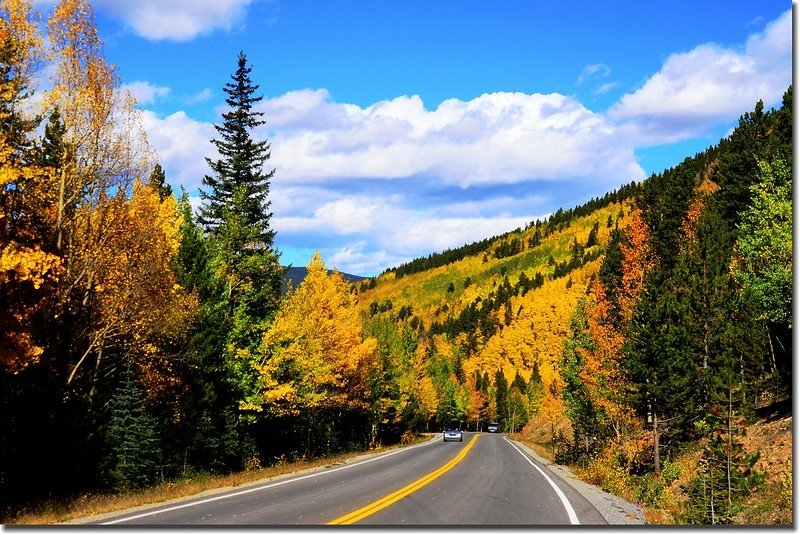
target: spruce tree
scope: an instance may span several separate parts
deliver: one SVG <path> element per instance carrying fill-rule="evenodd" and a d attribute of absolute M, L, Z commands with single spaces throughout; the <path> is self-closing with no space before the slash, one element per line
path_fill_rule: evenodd
<path fill-rule="evenodd" d="M 160 195 L 158 196 L 162 202 L 168 197 L 172 196 L 173 192 L 172 187 L 166 183 L 166 178 L 165 173 L 161 165 L 157 163 L 154 168 L 149 178 L 149 186 Z"/>
<path fill-rule="evenodd" d="M 208 259 L 201 265 L 184 264 L 187 275 L 194 272 L 202 277 L 196 282 L 206 286 L 205 291 L 200 285 L 201 309 L 200 324 L 210 328 L 207 333 L 199 332 L 190 345 L 199 365 L 210 369 L 196 377 L 199 383 L 212 387 L 212 395 L 197 396 L 195 408 L 204 423 L 197 431 L 202 436 L 203 448 L 197 453 L 208 455 L 214 470 L 241 468 L 244 458 L 251 456 L 250 419 L 239 412 L 239 401 L 252 396 L 257 384 L 255 369 L 255 351 L 278 306 L 284 272 L 273 244 L 275 233 L 270 227 L 269 186 L 275 170 L 263 171 L 270 157 L 269 142 L 255 140 L 252 135 L 254 129 L 264 124 L 263 113 L 253 109 L 263 97 L 255 95 L 259 87 L 250 80 L 251 69 L 244 53 L 240 53 L 236 70 L 224 89 L 229 110 L 222 115 L 222 124 L 215 126 L 220 138 L 212 140 L 219 154 L 219 159 L 206 159 L 212 172 L 203 179 L 202 203 L 198 220 L 206 231 Z M 202 245 L 191 228 L 186 245 Z"/>
<path fill-rule="evenodd" d="M 106 431 L 107 450 L 102 464 L 104 478 L 109 486 L 117 490 L 128 490 L 142 487 L 154 481 L 160 455 L 156 421 L 144 407 L 142 391 L 132 370 L 128 367 L 124 372 L 121 382 L 110 403 L 111 418 Z"/>
<path fill-rule="evenodd" d="M 509 389 L 507 380 L 502 370 L 498 370 L 495 374 L 495 396 L 497 420 L 503 430 L 508 431 L 506 419 L 508 405 Z"/>
<path fill-rule="evenodd" d="M 270 157 L 270 146 L 267 140 L 257 141 L 252 137 L 252 131 L 265 123 L 262 113 L 253 108 L 263 97 L 254 95 L 259 87 L 250 80 L 252 68 L 248 66 L 244 52 L 239 53 L 237 69 L 223 89 L 228 96 L 225 101 L 231 109 L 223 114 L 223 124 L 214 126 L 221 138 L 212 140 L 219 154 L 219 159 L 206 158 L 212 173 L 203 177 L 203 184 L 208 189 L 201 192 L 201 197 L 204 203 L 200 211 L 200 220 L 208 232 L 215 232 L 224 222 L 224 209 L 231 207 L 236 189 L 242 187 L 244 197 L 237 208 L 243 210 L 244 223 L 256 229 L 257 242 L 254 246 L 268 249 L 272 247 L 275 232 L 270 229 L 269 222 L 272 214 L 267 211 L 271 203 L 268 199 L 270 181 L 274 174 L 274 169 L 265 173 L 264 167 Z"/>

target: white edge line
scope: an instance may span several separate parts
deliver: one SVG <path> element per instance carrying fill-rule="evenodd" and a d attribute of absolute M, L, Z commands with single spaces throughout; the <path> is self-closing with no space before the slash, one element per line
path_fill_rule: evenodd
<path fill-rule="evenodd" d="M 424 443 L 390 452 L 383 455 L 355 463 L 294 478 L 288 479 L 273 483 L 230 493 L 220 495 L 201 500 L 147 512 L 101 523 L 98 525 L 112 525 L 126 522 L 194 506 L 222 500 L 271 488 L 302 480 L 316 477 L 351 468 L 386 458 L 411 449 L 428 445 L 437 442 L 435 438 Z"/>
<path fill-rule="evenodd" d="M 576 525 L 580 524 L 579 520 L 574 510 L 563 492 L 548 475 L 523 452 L 504 435 L 504 439 L 507 442 L 524 457 L 526 461 L 534 467 L 548 482 L 558 496 L 567 512 L 571 524 Z"/>

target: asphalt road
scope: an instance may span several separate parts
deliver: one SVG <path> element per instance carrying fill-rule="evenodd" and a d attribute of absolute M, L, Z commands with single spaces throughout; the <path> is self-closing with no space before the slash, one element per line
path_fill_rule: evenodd
<path fill-rule="evenodd" d="M 588 524 L 606 524 L 601 514 L 580 494 L 531 458 L 502 435 L 465 433 L 463 442 L 432 441 L 319 471 L 240 487 L 232 491 L 105 518 L 98 524 L 175 526 L 190 525 L 267 525 L 278 526 L 340 524 L 364 525 L 445 526 L 522 526 Z"/>

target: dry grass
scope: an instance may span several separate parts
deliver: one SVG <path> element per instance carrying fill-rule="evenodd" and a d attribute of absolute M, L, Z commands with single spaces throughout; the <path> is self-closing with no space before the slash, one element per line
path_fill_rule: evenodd
<path fill-rule="evenodd" d="M 792 414 L 763 418 L 748 426 L 742 441 L 745 451 L 749 453 L 759 451 L 761 455 L 755 468 L 766 473 L 765 486 L 754 493 L 744 502 L 744 510 L 734 518 L 734 524 L 754 526 L 784 526 L 793 525 Z M 655 484 L 662 487 L 662 491 L 654 504 L 639 503 L 644 512 L 646 525 L 683 525 L 683 514 L 687 497 L 682 488 L 688 484 L 694 476 L 701 452 L 696 448 L 673 460 L 673 472 L 678 475 L 668 482 L 657 480 Z M 572 467 L 575 476 L 633 502 L 637 502 L 637 493 L 642 491 L 643 479 L 628 475 L 618 468 L 608 459 L 598 459 L 585 468 Z M 549 435 L 541 424 L 532 421 L 521 432 L 512 437 L 524 442 L 540 455 L 551 461 L 553 460 L 553 451 L 548 440 Z"/>
<path fill-rule="evenodd" d="M 282 463 L 264 469 L 240 472 L 222 476 L 202 476 L 185 480 L 164 483 L 145 490 L 121 494 L 87 494 L 71 501 L 40 504 L 1 521 L 6 525 L 50 525 L 67 522 L 81 518 L 170 501 L 199 494 L 205 492 L 233 488 L 277 477 L 341 464 L 363 454 L 346 453 L 317 459 L 290 463 Z M 379 453 L 397 448 L 397 446 L 373 449 L 368 454 Z M 419 436 L 410 443 L 416 443 L 426 440 L 430 436 Z"/>
<path fill-rule="evenodd" d="M 735 525 L 764 526 L 787 526 L 793 524 L 792 415 L 778 414 L 763 418 L 748 426 L 742 441 L 746 453 L 760 451 L 761 456 L 755 468 L 766 473 L 765 486 L 745 500 L 744 509 L 734 520 Z M 698 447 L 672 460 L 672 470 L 677 476 L 668 482 L 657 480 L 662 489 L 656 504 L 639 504 L 644 511 L 646 525 L 684 525 L 682 520 L 687 497 L 682 488 L 689 483 L 694 476 L 701 453 Z M 610 459 L 600 459 L 584 468 L 572 466 L 573 474 L 584 481 L 599 486 L 632 502 L 636 502 L 637 492 L 641 491 L 642 480 L 616 469 Z M 532 420 L 522 431 L 510 436 L 532 448 L 536 453 L 552 462 L 551 432 L 544 422 Z"/>

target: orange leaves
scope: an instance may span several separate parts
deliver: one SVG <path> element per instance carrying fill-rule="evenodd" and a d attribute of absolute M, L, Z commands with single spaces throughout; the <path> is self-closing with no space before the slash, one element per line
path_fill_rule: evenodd
<path fill-rule="evenodd" d="M 706 176 L 701 183 L 696 186 L 685 217 L 682 223 L 682 228 L 684 236 L 691 241 L 696 240 L 697 224 L 702 211 L 706 204 L 706 198 L 720 189 L 720 186 L 711 180 Z"/>
<path fill-rule="evenodd" d="M 578 349 L 585 362 L 580 372 L 580 377 L 593 404 L 597 407 L 602 408 L 611 420 L 611 424 L 618 435 L 626 428 L 630 428 L 633 421 L 633 413 L 624 400 L 631 387 L 623 375 L 621 361 L 623 354 L 624 335 L 633 316 L 638 299 L 643 288 L 645 274 L 653 267 L 654 262 L 649 245 L 648 228 L 638 208 L 633 208 L 630 212 L 624 227 L 625 239 L 620 242 L 620 250 L 622 254 L 622 269 L 621 286 L 617 295 L 618 301 L 615 305 L 608 301 L 607 293 L 599 280 L 593 281 L 589 289 L 586 305 L 588 332 L 594 346 L 590 349 L 582 348 Z M 612 306 L 618 306 L 620 322 L 613 321 Z"/>
<path fill-rule="evenodd" d="M 181 294 L 171 270 L 171 260 L 177 250 L 179 237 L 180 219 L 174 199 L 170 196 L 162 202 L 156 192 L 136 181 L 131 198 L 127 203 L 118 198 L 108 210 L 94 215 L 109 222 L 104 240 L 93 243 L 100 247 L 88 251 L 90 258 L 101 260 L 93 265 L 93 284 L 105 322 L 120 324 L 124 330 L 144 340 L 148 333 L 180 330 L 185 319 L 186 303 L 181 303 Z"/>
<path fill-rule="evenodd" d="M 85 223 L 76 228 L 76 240 L 81 246 L 76 248 L 73 268 L 83 274 L 77 281 L 83 293 L 84 306 L 92 305 L 94 311 L 93 332 L 88 351 L 98 353 L 114 349 L 124 358 L 145 359 L 159 356 L 156 341 L 180 335 L 188 328 L 197 309 L 196 298 L 186 295 L 177 284 L 170 265 L 177 249 L 180 220 L 173 197 L 160 201 L 158 193 L 136 181 L 129 200 L 120 194 L 82 219 Z M 72 369 L 71 379 L 81 364 L 80 360 Z"/>
<path fill-rule="evenodd" d="M 628 242 L 624 241 L 619 245 L 623 256 L 623 265 L 622 286 L 619 297 L 619 304 L 623 321 L 626 324 L 631 320 L 636 302 L 643 288 L 644 276 L 653 266 L 654 262 L 649 245 L 649 231 L 641 212 L 638 208 L 634 208 L 630 211 L 624 231 Z"/>
<path fill-rule="evenodd" d="M 354 295 L 349 292 L 347 285 L 338 272 L 329 276 L 320 255 L 316 252 L 309 264 L 307 276 L 297 289 L 286 297 L 275 319 L 263 337 L 264 359 L 256 368 L 261 380 L 259 398 L 245 401 L 242 407 L 257 410 L 263 405 L 277 413 L 296 414 L 303 410 L 334 406 L 352 407 L 363 406 L 366 394 L 366 379 L 374 358 L 377 341 L 373 338 L 361 339 L 361 321 Z"/>
<path fill-rule="evenodd" d="M 594 349 L 577 348 L 585 362 L 580 372 L 580 377 L 585 386 L 589 398 L 596 407 L 602 408 L 611 420 L 611 424 L 617 433 L 621 433 L 623 426 L 632 416 L 630 409 L 623 403 L 623 397 L 628 387 L 621 368 L 622 349 L 624 338 L 609 316 L 609 304 L 601 284 L 595 280 L 590 287 L 590 293 L 586 305 L 589 335 L 594 343 Z"/>

